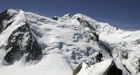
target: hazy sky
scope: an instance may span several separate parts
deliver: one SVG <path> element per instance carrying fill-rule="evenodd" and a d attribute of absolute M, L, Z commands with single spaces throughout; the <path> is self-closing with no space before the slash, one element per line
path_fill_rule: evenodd
<path fill-rule="evenodd" d="M 68 12 L 73 14 L 77 13 L 81 13 L 89 16 L 96 20 L 110 23 L 110 24 L 115 26 L 118 27 L 126 29 L 140 29 L 140 0 L 0 0 L 0 12 L 5 11 L 3 10 L 11 8 L 16 9 L 23 9 L 24 11 L 28 11 L 32 12 L 46 16 L 47 16 L 51 17 L 56 15 L 57 16 L 61 16 Z"/>

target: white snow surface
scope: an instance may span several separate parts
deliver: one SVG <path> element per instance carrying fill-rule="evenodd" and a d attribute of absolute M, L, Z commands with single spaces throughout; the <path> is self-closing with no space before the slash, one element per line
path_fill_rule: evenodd
<path fill-rule="evenodd" d="M 112 51 L 112 55 L 113 55 L 115 59 L 119 59 L 121 63 L 123 63 L 128 69 L 132 74 L 133 75 L 139 75 L 140 73 L 138 71 L 139 67 L 138 67 L 140 63 L 139 61 L 140 57 L 140 39 L 139 35 L 140 37 L 140 32 L 139 30 L 135 31 L 129 31 L 119 30 L 114 33 L 112 34 L 107 34 L 101 33 L 100 36 L 100 40 L 104 41 L 104 42 L 108 43 L 113 50 Z M 124 55 L 127 55 L 127 59 L 123 58 Z M 104 38 L 105 37 L 107 38 Z"/>
<path fill-rule="evenodd" d="M 50 51 L 50 54 L 43 57 L 44 58 L 40 61 L 41 62 L 35 65 L 33 64 L 22 64 L 22 61 L 18 62 L 17 62 L 14 64 L 10 66 L 1 66 L 0 70 L 0 74 L 3 75 L 72 75 L 72 70 L 68 63 L 67 62 L 64 58 L 63 55 L 62 55 L 56 52 L 60 52 L 56 49 L 52 51 Z"/>
<path fill-rule="evenodd" d="M 107 70 L 111 64 L 112 63 L 112 59 L 106 59 L 106 60 L 99 63 L 94 64 L 93 66 L 89 67 L 84 63 L 82 64 L 82 68 L 78 74 L 76 75 L 104 75 L 104 74 Z"/>
<path fill-rule="evenodd" d="M 139 63 L 138 60 L 140 57 L 140 31 L 125 31 L 112 26 L 107 23 L 100 22 L 96 21 L 89 17 L 82 14 L 77 14 L 70 16 L 67 14 L 62 17 L 58 17 L 58 20 L 54 20 L 50 18 L 31 13 L 32 12 L 25 12 L 21 10 L 17 10 L 9 9 L 8 12 L 10 15 L 14 15 L 15 16 L 11 19 L 3 23 L 8 23 L 12 21 L 14 21 L 9 27 L 0 33 L 0 65 L 0 75 L 72 75 L 72 72 L 80 63 L 85 62 L 92 67 L 88 67 L 87 64 L 83 63 L 83 66 L 81 70 L 77 75 L 103 75 L 103 73 L 110 64 L 112 60 L 108 52 L 106 52 L 103 48 L 99 46 L 98 42 L 90 39 L 93 35 L 91 35 L 91 32 L 95 32 L 99 34 L 99 39 L 105 43 L 112 49 L 112 54 L 114 59 L 119 62 L 121 70 L 125 68 L 121 65 L 125 65 L 128 70 L 133 74 L 131 75 L 139 75 L 138 68 Z M 43 53 L 43 57 L 41 61 L 39 63 L 35 64 L 26 63 L 26 64 L 22 62 L 24 60 L 17 61 L 12 65 L 8 66 L 2 65 L 2 62 L 5 55 L 7 51 L 3 50 L 3 46 L 7 45 L 7 41 L 12 32 L 19 27 L 25 24 L 27 22 L 29 23 L 33 34 L 42 48 Z M 105 61 L 95 64 L 96 62 L 94 57 L 96 56 L 97 52 L 102 52 L 103 54 L 103 60 Z M 84 23 L 80 23 L 77 19 L 78 17 L 81 18 L 89 23 L 93 29 L 93 31 Z M 121 56 L 127 52 L 128 53 L 128 57 L 129 58 L 125 59 Z"/>

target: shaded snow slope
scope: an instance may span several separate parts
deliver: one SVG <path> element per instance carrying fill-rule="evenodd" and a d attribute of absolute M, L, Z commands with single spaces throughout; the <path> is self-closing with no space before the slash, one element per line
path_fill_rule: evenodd
<path fill-rule="evenodd" d="M 115 27 L 113 27 L 107 23 L 100 22 L 96 21 L 89 17 L 82 14 L 74 14 L 76 15 L 67 14 L 61 17 L 53 17 L 52 19 L 47 17 L 42 16 L 29 12 L 25 12 L 21 10 L 16 10 L 10 9 L 0 14 L 0 70 L 0 74 L 5 75 L 18 75 L 21 73 L 24 75 L 32 75 L 30 74 L 39 75 L 72 75 L 74 69 L 81 63 L 85 62 L 88 66 L 92 66 L 88 69 L 83 68 L 78 75 L 82 75 L 83 74 L 79 74 L 83 72 L 87 74 L 88 75 L 89 71 L 93 71 L 93 74 L 98 75 L 103 73 L 108 67 L 112 62 L 113 61 L 108 59 L 112 58 L 114 60 L 117 67 L 122 70 L 123 74 L 124 75 L 128 75 L 132 72 L 132 75 L 139 74 L 140 66 L 139 68 L 140 63 L 140 59 L 138 62 L 139 57 L 139 53 L 138 49 L 140 49 L 139 44 L 139 37 L 138 35 L 140 31 L 134 31 L 132 32 L 128 31 L 124 31 Z M 103 54 L 103 56 L 102 60 L 106 60 L 100 63 L 97 63 L 95 58 L 99 52 Z M 104 65 L 101 67 L 105 67 L 100 70 L 97 67 L 100 65 Z"/>

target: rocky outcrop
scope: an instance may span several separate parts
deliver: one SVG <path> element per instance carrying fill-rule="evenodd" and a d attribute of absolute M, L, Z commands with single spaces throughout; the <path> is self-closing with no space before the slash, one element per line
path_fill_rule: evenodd
<path fill-rule="evenodd" d="M 9 23 L 5 25 L 2 23 L 7 20 L 10 20 L 13 16 L 8 14 L 8 10 L 5 11 L 1 13 L 0 14 L 0 32 L 1 32 L 9 26 L 12 22 Z"/>
<path fill-rule="evenodd" d="M 123 74 L 122 70 L 117 67 L 115 63 L 112 59 L 108 59 L 101 62 L 97 63 L 96 63 L 93 65 L 89 67 L 88 66 L 88 65 L 84 63 L 81 65 L 81 64 L 74 70 L 73 75 L 123 75 Z"/>
<path fill-rule="evenodd" d="M 73 75 L 77 75 L 77 73 L 81 70 L 82 66 L 82 63 L 80 64 L 79 65 L 76 69 L 73 70 Z"/>
<path fill-rule="evenodd" d="M 26 54 L 26 59 L 25 57 L 26 62 L 29 62 L 31 60 L 40 60 L 42 56 L 42 52 L 41 48 L 38 43 L 37 41 L 30 31 L 30 29 L 28 25 L 29 24 L 26 24 L 20 27 L 14 31 L 13 31 L 8 40 L 7 45 L 5 48 L 6 51 L 8 51 L 4 58 L 4 59 L 7 63 L 8 65 L 12 64 L 16 61 L 21 59 L 23 56 L 24 55 Z"/>
<path fill-rule="evenodd" d="M 118 68 L 117 67 L 114 61 L 112 61 L 111 65 L 110 65 L 104 75 L 123 75 L 122 70 Z"/>

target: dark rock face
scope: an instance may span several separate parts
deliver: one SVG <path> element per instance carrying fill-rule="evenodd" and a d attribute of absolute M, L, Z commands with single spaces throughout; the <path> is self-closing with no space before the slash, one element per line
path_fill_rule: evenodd
<path fill-rule="evenodd" d="M 129 54 L 127 50 L 121 52 L 123 53 L 121 54 L 122 58 L 127 59 L 128 59 L 128 54 Z"/>
<path fill-rule="evenodd" d="M 103 57 L 102 53 L 99 52 L 96 57 L 96 62 L 101 62 L 102 61 L 102 57 Z"/>
<path fill-rule="evenodd" d="M 8 24 L 4 26 L 3 25 L 3 21 L 5 20 L 9 20 L 14 16 L 10 16 L 7 12 L 7 10 L 1 13 L 0 14 L 0 32 L 1 32 L 9 26 L 12 22 L 11 22 Z"/>
<path fill-rule="evenodd" d="M 57 18 L 59 17 L 55 16 L 53 17 L 52 18 L 52 19 L 57 20 L 59 19 Z"/>
<path fill-rule="evenodd" d="M 103 75 L 123 75 L 122 72 L 122 70 L 117 68 L 117 65 L 116 67 L 115 62 L 112 62 L 112 63 L 105 74 Z"/>
<path fill-rule="evenodd" d="M 26 61 L 35 60 L 40 60 L 42 57 L 42 52 L 41 48 L 38 44 L 35 38 L 34 39 L 33 35 L 29 42 L 26 48 L 27 52 L 29 53 L 27 57 L 26 56 Z"/>
<path fill-rule="evenodd" d="M 24 54 L 28 54 L 27 55 L 25 59 L 27 62 L 31 60 L 40 60 L 42 56 L 42 52 L 41 48 L 38 43 L 34 36 L 31 34 L 30 29 L 28 25 L 29 24 L 26 24 L 22 26 L 17 29 L 18 30 L 13 31 L 13 32 L 10 36 L 8 40 L 7 45 L 5 48 L 5 50 L 8 50 L 7 54 L 5 55 L 4 59 L 9 65 L 14 63 L 14 61 L 16 61 L 20 60 L 23 56 Z"/>
<path fill-rule="evenodd" d="M 138 70 L 140 73 L 140 57 L 138 60 Z"/>
<path fill-rule="evenodd" d="M 79 65 L 74 71 L 73 69 L 73 75 L 75 75 L 80 71 L 82 67 L 82 63 L 80 64 Z"/>

